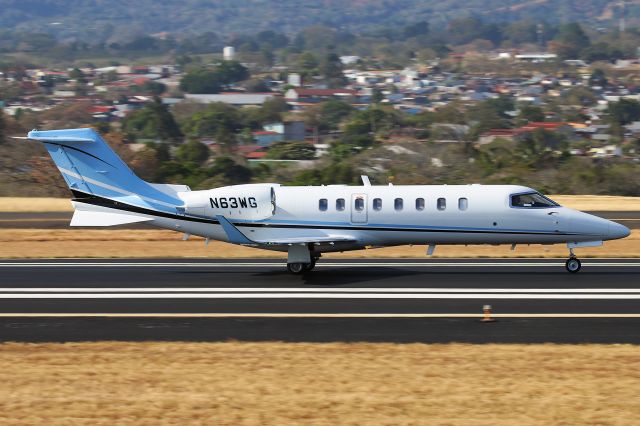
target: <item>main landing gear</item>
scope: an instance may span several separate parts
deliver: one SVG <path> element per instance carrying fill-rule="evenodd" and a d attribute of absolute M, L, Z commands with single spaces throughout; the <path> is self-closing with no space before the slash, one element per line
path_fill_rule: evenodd
<path fill-rule="evenodd" d="M 315 268 L 318 257 L 311 257 L 311 263 L 302 263 L 298 262 L 292 263 L 287 263 L 287 268 L 290 273 L 298 275 L 312 270 Z"/>
<path fill-rule="evenodd" d="M 565 266 L 567 271 L 571 273 L 577 273 L 581 268 L 581 263 L 580 261 L 573 252 L 573 249 L 570 248 L 570 258 L 566 261 Z"/>

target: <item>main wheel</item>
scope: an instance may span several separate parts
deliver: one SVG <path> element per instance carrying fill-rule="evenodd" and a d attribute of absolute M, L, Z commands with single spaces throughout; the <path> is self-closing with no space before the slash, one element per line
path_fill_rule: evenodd
<path fill-rule="evenodd" d="M 307 264 L 306 269 L 308 271 L 310 271 L 314 269 L 316 265 L 316 261 L 314 258 L 311 263 Z"/>
<path fill-rule="evenodd" d="M 573 273 L 577 273 L 581 268 L 581 263 L 579 259 L 575 258 L 571 258 L 566 261 L 566 262 L 565 266 L 568 272 Z"/>
<path fill-rule="evenodd" d="M 304 263 L 287 263 L 287 268 L 291 273 L 296 274 L 300 274 L 306 271 L 308 267 L 308 264 Z"/>

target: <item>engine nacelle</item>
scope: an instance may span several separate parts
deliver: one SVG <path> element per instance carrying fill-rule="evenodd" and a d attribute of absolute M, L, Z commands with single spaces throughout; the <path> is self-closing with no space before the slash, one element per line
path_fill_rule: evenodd
<path fill-rule="evenodd" d="M 218 215 L 222 215 L 230 219 L 260 220 L 269 218 L 274 215 L 276 207 L 275 188 L 279 184 L 245 184 L 198 191 L 185 192 L 178 194 L 184 202 L 184 212 L 189 215 L 212 218 Z"/>

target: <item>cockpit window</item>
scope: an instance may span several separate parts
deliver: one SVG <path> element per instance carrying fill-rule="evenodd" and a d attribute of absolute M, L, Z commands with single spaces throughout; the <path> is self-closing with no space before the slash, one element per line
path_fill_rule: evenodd
<path fill-rule="evenodd" d="M 533 193 L 515 194 L 511 196 L 511 207 L 528 208 L 546 208 L 557 207 L 560 205 L 546 197 L 536 192 L 531 192 Z"/>

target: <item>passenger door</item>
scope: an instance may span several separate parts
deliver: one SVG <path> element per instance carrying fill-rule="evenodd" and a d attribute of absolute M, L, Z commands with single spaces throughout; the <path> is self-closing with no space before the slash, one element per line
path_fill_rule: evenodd
<path fill-rule="evenodd" d="M 351 223 L 367 223 L 368 219 L 368 211 L 367 194 L 352 194 L 351 205 Z"/>

